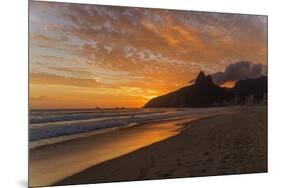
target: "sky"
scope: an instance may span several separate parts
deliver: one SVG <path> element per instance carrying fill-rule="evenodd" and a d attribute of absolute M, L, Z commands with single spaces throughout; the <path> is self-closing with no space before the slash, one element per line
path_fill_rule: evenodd
<path fill-rule="evenodd" d="M 208 74 L 217 74 L 226 70 L 237 62 L 246 61 L 251 65 L 260 65 L 264 69 L 267 64 L 267 17 L 259 15 L 230 14 L 159 9 L 150 9 L 93 5 L 30 1 L 29 21 L 30 69 L 29 75 L 30 81 L 30 107 L 35 109 L 56 108 L 90 108 L 101 107 L 105 108 L 122 107 L 141 107 L 150 99 L 188 85 L 201 70 Z M 225 80 L 220 85 L 232 87 L 236 80 Z"/>

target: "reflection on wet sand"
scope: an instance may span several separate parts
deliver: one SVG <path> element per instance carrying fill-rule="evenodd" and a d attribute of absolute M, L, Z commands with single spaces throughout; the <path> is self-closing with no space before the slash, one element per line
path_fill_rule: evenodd
<path fill-rule="evenodd" d="M 140 148 L 165 139 L 178 134 L 180 131 L 183 123 L 201 118 L 203 116 L 199 116 L 195 117 L 191 117 L 152 123 L 149 123 L 141 125 L 118 130 L 111 132 L 73 140 L 38 148 L 30 151 L 30 186 L 43 186 L 50 185 L 64 178 L 86 169 L 86 168 L 111 159 L 115 158 L 133 151 Z"/>

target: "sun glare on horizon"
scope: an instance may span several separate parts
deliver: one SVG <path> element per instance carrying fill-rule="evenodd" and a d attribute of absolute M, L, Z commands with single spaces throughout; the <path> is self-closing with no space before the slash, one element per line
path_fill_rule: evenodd
<path fill-rule="evenodd" d="M 224 73 L 241 67 L 241 70 L 249 70 L 254 78 L 264 73 L 267 62 L 267 41 L 266 18 L 258 15 L 254 16 L 235 14 L 213 13 L 190 11 L 179 11 L 159 9 L 145 9 L 135 8 L 49 2 L 42 2 L 30 1 L 30 33 L 29 37 L 30 43 L 30 107 L 34 109 L 55 108 L 89 108 L 102 107 L 106 108 L 123 107 L 141 107 L 148 101 L 153 98 L 189 85 L 188 80 L 194 80 L 200 71 L 216 76 L 214 80 L 219 86 L 232 87 L 236 80 L 231 81 Z M 242 62 L 238 66 L 237 62 Z"/>

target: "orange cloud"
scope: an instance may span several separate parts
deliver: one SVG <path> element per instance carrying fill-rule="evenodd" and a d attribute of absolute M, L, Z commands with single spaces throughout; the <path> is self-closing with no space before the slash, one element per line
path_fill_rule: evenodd
<path fill-rule="evenodd" d="M 150 96 L 159 95 L 186 85 L 201 70 L 209 74 L 221 71 L 230 64 L 237 61 L 246 60 L 256 63 L 267 64 L 267 20 L 266 16 L 251 15 L 212 13 L 188 11 L 181 11 L 122 7 L 44 2 L 36 2 L 32 1 L 30 9 L 31 55 L 31 79 L 32 87 L 38 87 L 43 84 L 54 87 L 63 86 L 58 90 L 49 89 L 46 95 L 51 104 L 65 105 L 79 105 L 73 100 L 80 100 L 83 106 L 101 104 L 99 100 L 103 102 L 105 106 L 110 106 L 110 101 L 113 106 L 120 104 L 125 105 L 125 98 L 130 99 L 127 106 L 140 106 L 141 100 L 143 104 Z M 56 91 L 61 91 L 65 96 L 64 100 L 54 96 Z M 37 89 L 34 95 L 38 97 L 45 95 Z M 70 90 L 74 87 L 80 90 Z M 135 91 L 139 96 L 134 96 Z M 62 104 L 58 101 L 66 101 Z M 102 97 L 108 99 L 103 101 Z M 36 103 L 40 106 L 38 99 Z"/>
<path fill-rule="evenodd" d="M 61 85 L 77 87 L 88 87 L 93 88 L 101 86 L 102 85 L 95 80 L 93 79 L 85 79 L 70 77 L 68 77 L 45 73 L 30 73 L 29 78 L 30 76 L 30 82 L 31 84 L 46 85 L 54 85 L 58 86 Z"/>

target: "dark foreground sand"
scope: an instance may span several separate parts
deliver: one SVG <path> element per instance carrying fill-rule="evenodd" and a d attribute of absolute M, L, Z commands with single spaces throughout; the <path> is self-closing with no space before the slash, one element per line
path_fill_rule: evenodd
<path fill-rule="evenodd" d="M 267 108 L 263 106 L 259 107 L 243 107 L 235 109 L 233 114 L 228 114 L 196 121 L 191 123 L 178 135 L 165 140 L 140 149 L 136 151 L 91 167 L 81 172 L 56 183 L 55 185 L 80 184 L 122 181 L 126 181 L 156 179 L 184 177 L 205 176 L 233 174 L 267 172 Z"/>

